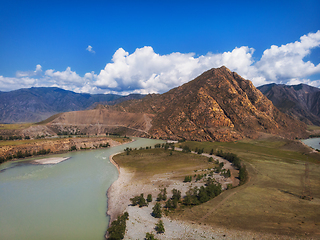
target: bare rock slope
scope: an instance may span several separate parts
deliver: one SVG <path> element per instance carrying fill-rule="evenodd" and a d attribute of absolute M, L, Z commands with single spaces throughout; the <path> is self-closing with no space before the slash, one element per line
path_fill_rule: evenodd
<path fill-rule="evenodd" d="M 287 138 L 304 137 L 306 128 L 304 124 L 281 112 L 257 89 L 253 85 L 251 81 L 244 79 L 236 73 L 231 71 L 224 66 L 219 68 L 207 71 L 192 81 L 161 95 L 150 95 L 140 100 L 129 101 L 114 106 L 118 110 L 128 112 L 143 112 L 155 115 L 149 134 L 157 138 L 186 139 L 192 140 L 225 141 L 230 141 L 240 139 L 244 137 L 256 137 L 261 132 L 276 134 Z"/>
<path fill-rule="evenodd" d="M 96 134 L 108 132 L 139 136 L 147 136 L 157 138 L 182 139 L 201 141 L 232 141 L 246 137 L 256 138 L 261 132 L 275 134 L 288 138 L 306 137 L 306 125 L 299 121 L 281 112 L 257 89 L 253 85 L 251 81 L 245 79 L 223 66 L 219 68 L 207 71 L 195 79 L 166 93 L 149 95 L 142 99 L 128 101 L 112 106 L 98 106 L 95 110 L 62 113 L 46 125 L 55 132 L 68 131 Z"/>
<path fill-rule="evenodd" d="M 148 131 L 151 125 L 150 124 L 153 116 L 152 114 L 136 113 L 130 113 L 115 111 L 105 108 L 100 105 L 96 109 L 83 111 L 77 111 L 64 113 L 60 114 L 46 125 L 47 127 L 57 133 L 61 132 L 65 132 L 75 134 L 94 134 L 99 135 L 107 133 L 117 133 L 123 135 L 146 136 L 148 135 Z"/>

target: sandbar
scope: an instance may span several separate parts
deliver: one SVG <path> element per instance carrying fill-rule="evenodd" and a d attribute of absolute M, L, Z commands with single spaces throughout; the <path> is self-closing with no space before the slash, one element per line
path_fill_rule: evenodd
<path fill-rule="evenodd" d="M 47 158 L 34 160 L 33 162 L 39 164 L 57 164 L 70 158 L 71 157 L 55 157 L 51 158 Z"/>

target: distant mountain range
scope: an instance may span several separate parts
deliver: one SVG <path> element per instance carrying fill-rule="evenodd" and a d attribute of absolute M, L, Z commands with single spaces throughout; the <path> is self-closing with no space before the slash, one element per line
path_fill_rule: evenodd
<path fill-rule="evenodd" d="M 34 136 L 43 134 L 51 135 L 61 133 L 80 134 L 98 134 L 111 133 L 167 139 L 183 139 L 201 141 L 232 141 L 246 137 L 255 138 L 261 133 L 268 133 L 290 138 L 302 138 L 307 136 L 305 123 L 310 124 L 320 125 L 320 89 L 302 84 L 294 86 L 271 84 L 255 88 L 251 81 L 245 79 L 223 66 L 219 68 L 208 70 L 190 82 L 162 94 L 137 95 L 121 96 L 111 94 L 107 95 L 101 94 L 96 95 L 75 93 L 57 88 L 40 88 L 22 89 L 10 92 L 0 92 L 0 122 L 31 122 L 40 121 L 51 116 L 39 125 L 26 129 L 20 134 Z"/>
<path fill-rule="evenodd" d="M 112 94 L 93 94 L 77 93 L 53 87 L 41 87 L 37 88 L 33 87 L 34 88 L 23 89 L 7 92 L 0 92 L 0 123 L 36 122 L 41 121 L 57 113 L 72 111 L 77 111 L 95 107 L 96 103 L 107 104 L 114 104 L 131 99 L 139 99 L 145 96 L 143 95 L 135 94 L 127 96 L 123 96 Z"/>
<path fill-rule="evenodd" d="M 258 87 L 258 88 L 266 97 L 268 97 L 279 110 L 295 118 L 308 124 L 312 124 L 320 126 L 320 89 L 315 87 L 310 86 L 305 84 L 294 85 L 290 86 L 281 84 L 270 84 Z"/>
<path fill-rule="evenodd" d="M 244 79 L 236 73 L 231 71 L 225 67 L 221 67 L 207 71 L 195 79 L 164 94 L 152 94 L 140 99 L 127 101 L 111 106 L 101 106 L 93 110 L 63 113 L 46 121 L 46 127 L 54 132 L 83 133 L 90 134 L 113 133 L 177 140 L 182 139 L 200 141 L 232 141 L 248 137 L 253 138 L 257 137 L 262 133 L 270 133 L 288 138 L 307 137 L 305 124 L 278 110 L 267 97 L 254 87 L 251 81 Z"/>

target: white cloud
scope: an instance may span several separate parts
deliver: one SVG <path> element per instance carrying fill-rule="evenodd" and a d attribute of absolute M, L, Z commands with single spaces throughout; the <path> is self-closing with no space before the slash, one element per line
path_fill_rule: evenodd
<path fill-rule="evenodd" d="M 41 75 L 42 71 L 42 67 L 39 63 L 36 67 L 36 70 L 34 71 L 17 71 L 16 73 L 16 77 L 31 77 L 39 75 Z"/>
<path fill-rule="evenodd" d="M 196 57 L 194 53 L 181 53 L 177 52 L 165 55 L 156 54 L 151 46 L 146 46 L 142 48 L 138 48 L 131 54 L 120 48 L 115 52 L 110 63 L 106 64 L 105 68 L 101 70 L 99 74 L 92 72 L 87 73 L 83 76 L 80 76 L 68 66 L 65 71 L 58 71 L 51 69 L 46 70 L 43 74 L 41 65 L 37 65 L 35 71 L 30 71 L 24 72 L 18 71 L 15 78 L 7 78 L 0 75 L 0 89 L 6 91 L 23 87 L 40 86 L 54 86 L 78 92 L 103 93 L 116 93 L 120 94 L 131 93 L 162 93 L 187 82 L 193 79 L 206 70 L 224 65 L 232 71 L 236 72 L 244 78 L 252 80 L 256 86 L 272 82 L 292 84 L 305 83 L 314 86 L 320 87 L 320 80 L 312 81 L 308 78 L 320 73 L 320 64 L 315 65 L 310 61 L 304 61 L 305 57 L 310 54 L 313 48 L 320 46 L 320 30 L 315 33 L 310 33 L 301 37 L 299 41 L 279 46 L 272 45 L 269 49 L 266 49 L 260 59 L 256 63 L 253 57 L 254 49 L 246 46 L 236 47 L 232 51 L 215 54 L 209 52 L 205 55 Z M 89 44 L 87 51 L 94 52 Z"/>
<path fill-rule="evenodd" d="M 13 78 L 0 76 L 0 90 L 3 91 L 9 91 L 21 88 L 28 88 L 34 86 L 38 86 L 38 79 L 34 78 L 27 77 Z"/>
<path fill-rule="evenodd" d="M 104 69 L 99 74 L 95 83 L 98 87 L 111 89 L 115 91 L 127 91 L 144 93 L 159 92 L 164 92 L 174 87 L 178 86 L 191 80 L 203 72 L 214 67 L 219 67 L 223 65 L 228 66 L 231 70 L 236 71 L 241 75 L 248 76 L 253 72 L 251 64 L 253 63 L 252 56 L 254 49 L 246 47 L 236 48 L 233 51 L 220 54 L 214 54 L 210 53 L 196 58 L 194 53 L 173 53 L 166 55 L 160 55 L 155 53 L 150 46 L 136 49 L 134 53 L 130 54 L 121 48 L 116 51 L 112 59 L 113 63 L 108 63 Z"/>
<path fill-rule="evenodd" d="M 85 49 L 88 51 L 92 53 L 96 53 L 94 52 L 96 51 L 92 50 L 92 46 L 91 45 L 87 45 L 89 46 Z"/>
<path fill-rule="evenodd" d="M 67 84 L 82 85 L 83 83 L 83 78 L 82 78 L 75 72 L 71 71 L 71 69 L 70 67 L 66 67 L 68 68 L 64 71 L 60 72 L 61 71 L 56 71 L 52 69 L 50 69 L 45 71 L 45 76 L 47 77 L 48 81 L 53 82 L 59 84 Z"/>
<path fill-rule="evenodd" d="M 313 48 L 320 46 L 320 30 L 315 33 L 310 33 L 301 37 L 300 40 L 293 43 L 289 43 L 280 47 L 273 45 L 269 49 L 265 50 L 260 60 L 254 66 L 259 70 L 259 74 L 264 77 L 269 81 L 281 83 L 287 83 L 291 81 L 291 79 L 302 79 L 306 77 L 310 76 L 314 74 L 320 73 L 320 64 L 315 66 L 311 61 L 304 61 L 304 58 L 310 53 Z"/>

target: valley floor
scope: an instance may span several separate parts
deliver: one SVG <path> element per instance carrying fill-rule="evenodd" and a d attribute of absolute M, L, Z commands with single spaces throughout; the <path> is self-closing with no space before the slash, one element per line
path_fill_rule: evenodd
<path fill-rule="evenodd" d="M 310 178 L 314 199 L 310 201 L 303 200 L 296 196 L 301 193 L 300 188 L 296 190 L 296 184 L 300 184 L 300 171 L 298 181 L 294 180 L 290 183 L 292 175 L 304 167 L 300 161 L 303 156 L 288 150 L 281 150 L 274 146 L 278 144 L 273 141 L 263 141 L 253 144 L 244 142 L 238 143 L 205 143 L 221 149 L 232 150 L 242 148 L 240 156 L 246 160 L 246 164 L 249 168 L 250 176 L 249 182 L 242 186 L 225 191 L 217 197 L 206 203 L 190 208 L 179 209 L 161 217 L 166 231 L 161 234 L 156 234 L 155 225 L 159 220 L 151 215 L 155 200 L 160 188 L 167 187 L 168 197 L 170 199 L 172 188 L 180 189 L 183 195 L 190 188 L 190 183 L 184 183 L 182 176 L 187 173 L 182 171 L 183 167 L 174 164 L 169 168 L 164 165 L 160 167 L 151 160 L 153 166 L 151 172 L 149 167 L 137 172 L 135 167 L 144 166 L 145 162 L 137 163 L 128 162 L 118 155 L 110 159 L 118 168 L 120 174 L 118 179 L 111 187 L 108 192 L 108 213 L 113 220 L 126 210 L 129 214 L 125 239 L 144 239 L 147 233 L 153 233 L 157 239 L 290 239 L 316 239 L 320 237 L 319 200 L 319 191 L 320 181 L 318 173 L 320 169 L 317 159 L 315 163 L 310 163 L 312 171 Z M 151 193 L 154 200 L 146 207 L 131 206 L 130 198 L 139 195 L 144 192 L 144 197 Z M 258 155 L 263 161 L 255 159 L 254 152 L 259 149 L 251 146 L 262 146 Z M 204 161 L 198 159 L 198 171 L 207 167 Z M 232 183 L 232 177 L 227 179 L 221 179 L 221 183 Z M 192 187 L 202 184 L 193 182 Z M 275 159 L 281 155 L 282 161 Z M 184 165 L 190 170 L 195 168 Z M 248 163 L 247 155 L 252 159 Z M 141 158 L 145 153 L 136 156 Z M 148 155 L 146 159 L 150 159 L 152 155 Z M 166 170 L 160 171 L 161 167 Z"/>

